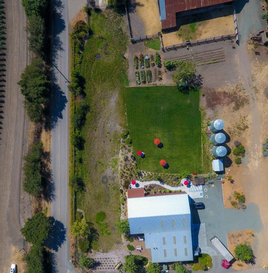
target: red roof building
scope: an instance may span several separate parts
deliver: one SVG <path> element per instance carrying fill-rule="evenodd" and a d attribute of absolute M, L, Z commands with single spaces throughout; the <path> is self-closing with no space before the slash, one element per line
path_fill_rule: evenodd
<path fill-rule="evenodd" d="M 235 0 L 159 0 L 160 18 L 162 26 L 162 29 L 167 29 L 176 27 L 176 14 L 182 12 L 213 6 L 232 2 Z"/>

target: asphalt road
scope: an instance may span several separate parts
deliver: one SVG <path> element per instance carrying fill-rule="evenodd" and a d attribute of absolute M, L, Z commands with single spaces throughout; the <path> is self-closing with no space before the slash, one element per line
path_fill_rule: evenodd
<path fill-rule="evenodd" d="M 55 239 L 52 243 L 52 249 L 54 250 L 56 266 L 55 272 L 62 273 L 62 272 L 67 273 L 71 267 L 69 263 L 69 245 L 66 234 L 68 234 L 69 218 L 69 201 L 68 178 L 69 171 L 68 167 L 69 159 L 69 109 L 68 98 L 69 100 L 68 87 L 69 55 L 68 13 L 67 0 L 52 0 L 52 6 L 54 7 L 52 19 L 53 50 L 53 76 L 54 74 L 52 113 L 52 125 L 51 162 L 54 190 L 54 199 L 51 205 L 51 214 L 56 220 L 61 235 L 58 234 L 59 230 L 55 230 Z"/>
<path fill-rule="evenodd" d="M 23 151 L 27 150 L 27 143 L 24 147 L 24 136 L 27 135 L 27 127 L 25 130 L 25 111 L 23 105 L 23 97 L 21 94 L 20 89 L 17 83 L 20 79 L 21 72 L 25 69 L 28 57 L 27 46 L 27 38 L 25 30 L 26 20 L 23 8 L 21 5 L 21 0 L 10 0 L 5 1 L 6 23 L 6 48 L 7 46 L 6 55 L 0 58 L 6 58 L 6 65 L 0 68 L 6 70 L 6 82 L 1 82 L 1 111 L 4 111 L 0 115 L 1 126 L 0 133 L 0 190 L 1 194 L 0 203 L 0 240 L 1 244 L 0 253 L 0 267 L 3 272 L 8 272 L 10 267 L 11 256 L 15 254 L 15 249 L 22 248 L 22 238 L 20 233 L 21 225 L 23 225 L 23 218 L 22 214 L 24 209 L 20 207 L 21 196 L 25 195 L 21 192 L 21 174 Z M 23 205 L 27 203 L 27 197 L 24 196 Z"/>

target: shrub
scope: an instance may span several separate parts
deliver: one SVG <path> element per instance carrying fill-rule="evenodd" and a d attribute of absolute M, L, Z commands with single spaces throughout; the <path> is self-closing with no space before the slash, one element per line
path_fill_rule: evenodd
<path fill-rule="evenodd" d="M 164 61 L 164 66 L 170 71 L 175 70 L 177 66 L 178 61 Z"/>
<path fill-rule="evenodd" d="M 84 93 L 85 83 L 85 79 L 78 70 L 73 70 L 71 73 L 71 82 L 68 87 L 69 87 L 69 90 L 76 96 L 80 95 Z"/>
<path fill-rule="evenodd" d="M 128 243 L 127 247 L 129 251 L 131 251 L 135 250 L 135 247 L 129 244 Z"/>
<path fill-rule="evenodd" d="M 236 208 L 237 208 L 238 203 L 235 201 L 231 201 L 231 205 Z"/>
<path fill-rule="evenodd" d="M 89 110 L 89 107 L 85 101 L 84 99 L 83 101 L 77 104 L 76 106 L 76 110 L 74 115 L 72 116 L 72 120 L 74 128 L 78 130 L 81 130 L 85 124 L 86 120 L 86 116 Z"/>
<path fill-rule="evenodd" d="M 129 133 L 129 131 L 128 130 L 124 130 L 124 131 L 121 135 L 122 140 L 123 139 L 126 139 L 128 137 Z"/>
<path fill-rule="evenodd" d="M 159 53 L 157 51 L 156 54 L 156 61 L 155 62 L 156 64 L 160 69 L 161 65 L 161 57 Z"/>
<path fill-rule="evenodd" d="M 130 147 L 131 147 L 132 141 L 132 139 L 131 138 L 127 138 L 125 141 L 126 144 Z"/>
<path fill-rule="evenodd" d="M 240 145 L 237 146 L 233 151 L 233 153 L 234 155 L 244 157 L 245 155 L 245 150 L 244 146 L 240 144 Z"/>
<path fill-rule="evenodd" d="M 245 196 L 244 195 L 240 195 L 239 199 L 238 197 L 238 202 L 241 203 L 245 203 Z"/>
<path fill-rule="evenodd" d="M 128 240 L 129 242 L 133 242 L 134 241 L 133 237 L 129 237 Z"/>
<path fill-rule="evenodd" d="M 90 248 L 90 244 L 88 239 L 86 238 L 84 239 L 80 238 L 78 242 L 78 246 L 82 253 L 86 253 L 88 252 Z"/>
<path fill-rule="evenodd" d="M 235 162 L 238 166 L 239 165 L 242 163 L 241 157 L 237 157 L 236 159 L 235 157 Z"/>
<path fill-rule="evenodd" d="M 247 263 L 253 262 L 254 257 L 253 252 L 251 246 L 244 244 L 240 244 L 235 247 L 235 251 L 234 249 L 236 259 L 243 261 Z"/>

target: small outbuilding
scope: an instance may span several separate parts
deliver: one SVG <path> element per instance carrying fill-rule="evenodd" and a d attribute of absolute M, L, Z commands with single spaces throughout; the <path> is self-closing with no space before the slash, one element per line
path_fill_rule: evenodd
<path fill-rule="evenodd" d="M 212 160 L 212 168 L 214 172 L 223 172 L 224 170 L 223 160 L 221 159 L 215 159 L 217 160 Z"/>

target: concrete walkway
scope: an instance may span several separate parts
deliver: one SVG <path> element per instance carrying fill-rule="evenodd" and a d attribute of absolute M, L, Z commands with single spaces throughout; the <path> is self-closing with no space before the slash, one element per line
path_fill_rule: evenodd
<path fill-rule="evenodd" d="M 170 186 L 165 184 L 165 183 L 158 181 L 149 181 L 143 182 L 136 180 L 137 185 L 139 185 L 139 187 L 137 187 L 133 185 L 131 185 L 131 188 L 144 188 L 145 186 L 154 185 L 158 185 L 169 190 L 174 191 L 178 191 L 180 190 L 186 192 L 191 198 L 195 199 L 199 198 L 203 198 L 203 186 L 197 186 L 191 185 L 188 187 L 183 184 L 186 179 L 182 179 L 181 181 L 181 185 L 183 186 Z"/>

